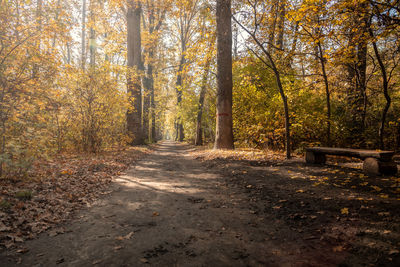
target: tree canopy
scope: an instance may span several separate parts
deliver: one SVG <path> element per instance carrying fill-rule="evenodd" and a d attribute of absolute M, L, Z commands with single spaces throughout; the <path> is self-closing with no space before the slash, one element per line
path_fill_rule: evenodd
<path fill-rule="evenodd" d="M 213 143 L 216 137 L 216 121 L 227 112 L 217 112 L 218 76 L 225 76 L 221 71 L 232 68 L 232 126 L 235 145 L 287 151 L 285 156 L 290 157 L 292 151 L 302 152 L 305 146 L 314 145 L 399 150 L 400 146 L 400 55 L 400 26 L 398 1 L 394 0 L 272 0 L 233 0 L 231 12 L 232 64 L 222 70 L 217 67 L 226 61 L 217 62 L 217 43 L 225 41 L 217 38 L 217 1 L 207 0 L 162 1 L 158 0 L 90 0 L 76 1 L 54 0 L 0 0 L 0 175 L 23 174 L 34 159 L 68 151 L 95 152 L 129 144 L 143 144 L 166 138 L 202 144 Z"/>

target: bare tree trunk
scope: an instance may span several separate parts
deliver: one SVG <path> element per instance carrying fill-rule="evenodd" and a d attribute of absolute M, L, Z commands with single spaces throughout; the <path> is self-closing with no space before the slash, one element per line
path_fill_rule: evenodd
<path fill-rule="evenodd" d="M 278 48 L 282 49 L 283 47 L 284 27 L 285 19 L 285 7 L 286 3 L 284 2 L 287 0 L 280 0 L 279 9 L 278 26 L 277 24 L 278 30 L 278 35 L 277 42 L 276 44 Z"/>
<path fill-rule="evenodd" d="M 186 60 L 185 57 L 185 51 L 186 50 L 182 50 L 182 53 L 180 62 L 178 70 L 176 86 L 177 100 L 177 105 L 179 106 L 182 100 L 182 91 L 183 79 L 182 74 L 184 65 Z M 184 139 L 184 130 L 181 118 L 177 118 L 176 127 L 176 132 L 177 130 L 176 136 L 176 140 L 179 141 L 183 141 Z M 184 49 L 185 44 L 184 46 L 183 44 L 183 49 Z"/>
<path fill-rule="evenodd" d="M 85 69 L 86 57 L 86 17 L 86 0 L 83 0 L 82 5 L 82 16 L 81 35 L 81 65 L 82 69 Z"/>
<path fill-rule="evenodd" d="M 216 36 L 214 33 L 213 35 L 209 41 L 208 50 L 206 53 L 206 61 L 204 65 L 203 74 L 200 92 L 199 99 L 199 104 L 197 116 L 196 133 L 195 145 L 199 146 L 203 145 L 203 136 L 202 119 L 202 115 L 203 113 L 205 96 L 207 91 L 207 83 L 212 59 L 212 55 L 211 51 L 213 51 L 215 42 Z M 237 31 L 237 27 L 236 25 L 236 29 Z"/>
<path fill-rule="evenodd" d="M 285 121 L 286 148 L 286 157 L 287 159 L 291 158 L 291 151 L 290 124 L 289 109 L 288 104 L 287 97 L 284 92 L 279 71 L 270 53 L 268 53 L 268 57 L 271 65 L 274 72 L 279 92 L 284 105 Z M 285 23 L 286 0 L 281 0 L 279 7 L 279 16 L 278 31 L 277 46 L 279 49 L 283 49 L 283 39 L 285 28 L 284 21 Z"/>
<path fill-rule="evenodd" d="M 381 150 L 385 149 L 384 138 L 386 117 L 389 109 L 391 105 L 391 98 L 388 91 L 389 84 L 386 70 L 385 66 L 383 62 L 377 46 L 376 41 L 372 42 L 375 55 L 379 64 L 382 76 L 383 93 L 386 101 L 385 106 L 383 110 L 379 129 L 379 145 Z M 372 29 L 369 29 L 369 32 L 372 38 L 374 38 L 374 33 L 373 35 Z"/>
<path fill-rule="evenodd" d="M 202 134 L 203 131 L 202 126 L 202 117 L 204 102 L 205 96 L 207 89 L 207 81 L 211 63 L 211 59 L 212 58 L 208 57 L 204 69 L 204 71 L 202 79 L 201 89 L 199 99 L 199 107 L 197 115 L 197 121 L 196 134 L 195 145 L 199 146 L 203 145 L 203 141 Z"/>
<path fill-rule="evenodd" d="M 361 123 L 360 128 L 361 126 L 361 131 L 364 132 L 365 130 L 366 117 L 367 107 L 367 96 L 366 91 L 367 85 L 366 83 L 367 79 L 366 75 L 367 71 L 367 59 L 368 49 L 366 40 L 362 40 L 362 41 L 358 46 L 357 56 L 358 60 L 356 71 L 357 81 L 357 87 L 361 94 L 362 102 Z"/>
<path fill-rule="evenodd" d="M 137 145 L 144 144 L 141 120 L 142 114 L 142 100 L 141 89 L 140 72 L 142 64 L 141 63 L 141 41 L 140 20 L 141 8 L 139 2 L 132 1 L 128 7 L 127 16 L 127 41 L 128 63 L 129 70 L 127 82 L 127 88 L 130 99 L 129 99 L 132 109 L 127 110 L 127 127 L 128 131 L 133 137 L 132 145 Z"/>
<path fill-rule="evenodd" d="M 285 122 L 285 126 L 286 146 L 285 144 L 286 152 L 286 158 L 289 159 L 291 158 L 291 146 L 290 125 L 289 109 L 288 105 L 287 96 L 285 95 L 281 81 L 280 74 L 278 70 L 273 62 L 270 63 L 273 65 L 273 71 L 274 71 L 277 84 L 280 95 L 283 102 L 284 108 Z M 270 61 L 272 60 L 271 58 Z"/>
<path fill-rule="evenodd" d="M 400 150 L 400 123 L 398 123 L 397 125 L 397 129 L 396 144 L 396 152 L 399 152 Z"/>
<path fill-rule="evenodd" d="M 287 98 L 285 94 L 281 80 L 280 73 L 274 59 L 271 54 L 263 45 L 257 37 L 254 32 L 251 31 L 244 26 L 234 17 L 233 18 L 237 24 L 244 30 L 248 33 L 267 58 L 268 62 L 259 55 L 255 54 L 264 64 L 268 68 L 272 70 L 275 76 L 276 84 L 283 103 L 285 120 L 285 132 L 286 142 L 285 146 L 286 150 L 286 157 L 287 159 L 291 158 L 291 146 L 290 123 L 289 108 Z"/>
<path fill-rule="evenodd" d="M 66 63 L 69 64 L 71 63 L 71 52 L 70 43 L 68 42 L 66 43 L 67 49 L 67 54 Z"/>
<path fill-rule="evenodd" d="M 95 22 L 95 1 L 97 0 L 90 0 L 90 8 L 89 6 L 90 12 L 90 32 L 89 41 L 90 61 L 90 65 L 91 67 L 95 66 L 96 42 L 96 32 L 93 26 L 94 26 Z"/>
<path fill-rule="evenodd" d="M 150 121 L 150 112 L 149 114 L 150 108 L 150 100 L 151 102 L 150 95 L 150 79 L 148 75 L 149 65 L 147 68 L 146 75 L 143 79 L 143 130 L 143 138 L 148 142 L 150 142 L 150 138 L 151 138 L 149 133 Z"/>
<path fill-rule="evenodd" d="M 217 111 L 216 118 L 216 134 L 214 148 L 217 149 L 234 149 L 232 113 L 232 89 L 233 85 L 232 78 L 232 38 L 231 15 L 231 0 L 217 0 L 216 12 L 217 32 L 217 100 L 216 107 Z"/>
<path fill-rule="evenodd" d="M 58 21 L 61 8 L 61 0 L 58 0 L 57 2 L 56 11 L 55 20 Z M 52 47 L 54 50 L 56 43 L 56 41 L 57 33 L 54 33 L 53 39 L 52 42 Z"/>
<path fill-rule="evenodd" d="M 270 12 L 273 16 L 273 20 L 270 28 L 267 47 L 267 51 L 270 52 L 274 42 L 275 38 L 275 33 L 277 20 L 278 16 L 277 17 L 278 11 L 278 3 L 277 1 L 273 1 L 273 3 L 271 7 L 271 12 Z"/>
<path fill-rule="evenodd" d="M 319 54 L 318 58 L 320 62 L 321 66 L 323 79 L 324 81 L 326 96 L 327 116 L 327 130 L 326 134 L 327 134 L 326 138 L 326 142 L 328 146 L 331 146 L 331 113 L 330 94 L 329 85 L 327 73 L 326 72 L 324 55 L 322 46 L 320 42 L 318 42 L 318 50 Z"/>

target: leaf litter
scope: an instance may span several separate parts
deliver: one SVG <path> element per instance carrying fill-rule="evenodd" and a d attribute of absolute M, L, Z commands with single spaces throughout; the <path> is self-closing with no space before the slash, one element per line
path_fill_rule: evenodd
<path fill-rule="evenodd" d="M 98 197 L 110 193 L 109 186 L 113 178 L 119 175 L 138 160 L 150 152 L 150 149 L 143 147 L 134 147 L 121 150 L 116 150 L 95 154 L 73 154 L 61 155 L 51 160 L 43 160 L 35 162 L 26 179 L 0 179 L 0 250 L 16 247 L 25 240 L 32 239 L 43 232 L 70 218 L 76 211 L 85 206 L 90 206 Z M 49 236 L 54 236 L 64 233 L 64 229 L 53 229 L 49 232 Z M 133 232 L 123 237 L 123 239 L 131 239 Z M 23 252 L 23 248 L 17 250 Z"/>

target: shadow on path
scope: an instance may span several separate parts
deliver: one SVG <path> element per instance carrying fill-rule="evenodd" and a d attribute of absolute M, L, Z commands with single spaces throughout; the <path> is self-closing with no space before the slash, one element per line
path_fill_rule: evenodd
<path fill-rule="evenodd" d="M 324 257 L 323 252 L 316 252 L 312 257 L 307 259 L 302 256 L 301 242 L 295 244 L 287 243 L 283 240 L 267 240 L 266 237 L 278 227 L 285 227 L 273 218 L 268 221 L 262 221 L 248 210 L 231 199 L 221 177 L 214 171 L 189 156 L 190 146 L 170 141 L 166 141 L 156 146 L 154 153 L 139 162 L 125 174 L 117 178 L 112 186 L 113 193 L 78 214 L 76 219 L 65 225 L 59 226 L 61 234 L 52 237 L 47 233 L 40 235 L 38 239 L 26 242 L 28 252 L 24 254 L 9 253 L 0 255 L 1 266 L 87 266 L 93 265 L 104 266 L 138 266 L 142 265 L 169 266 L 285 266 L 318 265 L 320 259 Z M 323 266 L 336 265 L 334 261 Z"/>

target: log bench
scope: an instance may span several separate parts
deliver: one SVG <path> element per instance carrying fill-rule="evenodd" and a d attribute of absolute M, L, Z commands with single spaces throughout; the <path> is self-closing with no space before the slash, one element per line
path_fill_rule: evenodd
<path fill-rule="evenodd" d="M 310 147 L 306 148 L 306 152 L 305 159 L 307 163 L 320 164 L 324 164 L 326 161 L 326 155 L 334 155 L 352 157 L 358 158 L 364 160 L 363 166 L 363 170 L 365 174 L 372 175 L 393 175 L 397 173 L 397 164 L 393 161 L 394 151 L 384 151 L 368 150 L 356 149 L 342 148 L 320 147 Z"/>

